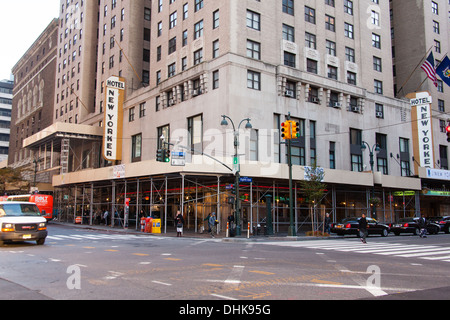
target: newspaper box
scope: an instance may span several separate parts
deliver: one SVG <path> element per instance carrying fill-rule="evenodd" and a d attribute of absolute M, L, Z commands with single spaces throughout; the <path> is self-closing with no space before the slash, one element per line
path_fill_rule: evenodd
<path fill-rule="evenodd" d="M 153 219 L 152 222 L 152 228 L 151 232 L 154 233 L 161 233 L 161 219 Z"/>

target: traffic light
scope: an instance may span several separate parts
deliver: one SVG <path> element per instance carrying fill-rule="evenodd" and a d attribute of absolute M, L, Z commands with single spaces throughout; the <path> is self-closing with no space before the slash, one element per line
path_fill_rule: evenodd
<path fill-rule="evenodd" d="M 447 137 L 447 141 L 450 142 L 450 126 L 449 124 L 446 128 Z"/>
<path fill-rule="evenodd" d="M 164 150 L 162 149 L 158 149 L 157 151 L 156 160 L 159 162 L 164 162 Z"/>
<path fill-rule="evenodd" d="M 295 139 L 299 138 L 300 135 L 299 130 L 299 122 L 293 121 L 291 121 L 292 129 L 292 139 Z"/>
<path fill-rule="evenodd" d="M 291 139 L 291 125 L 290 121 L 286 121 L 281 124 L 281 137 L 286 140 Z"/>
<path fill-rule="evenodd" d="M 164 162 L 168 163 L 169 161 L 170 163 L 170 150 L 168 149 L 164 149 Z"/>

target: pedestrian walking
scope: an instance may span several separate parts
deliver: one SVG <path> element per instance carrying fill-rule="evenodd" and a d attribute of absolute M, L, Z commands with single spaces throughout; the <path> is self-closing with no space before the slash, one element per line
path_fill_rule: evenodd
<path fill-rule="evenodd" d="M 325 233 L 326 233 L 330 234 L 331 232 L 331 219 L 328 212 L 327 214 L 326 212 L 326 216 L 324 222 L 324 229 Z"/>
<path fill-rule="evenodd" d="M 358 228 L 360 239 L 363 243 L 367 243 L 366 240 L 367 235 L 368 233 L 367 229 L 368 225 L 365 214 L 363 213 L 361 218 L 359 220 L 359 226 Z"/>
<path fill-rule="evenodd" d="M 418 221 L 419 229 L 420 227 L 420 232 L 419 236 L 422 238 L 427 238 L 426 221 L 425 217 L 422 214 Z"/>
<path fill-rule="evenodd" d="M 215 212 L 212 212 L 208 220 L 208 224 L 211 236 L 211 237 L 215 238 L 215 235 L 214 235 L 216 232 L 215 228 L 216 226 L 216 216 Z"/>
<path fill-rule="evenodd" d="M 184 219 L 180 211 L 177 211 L 177 215 L 175 220 L 176 222 L 177 233 L 177 237 L 182 237 L 183 229 Z"/>

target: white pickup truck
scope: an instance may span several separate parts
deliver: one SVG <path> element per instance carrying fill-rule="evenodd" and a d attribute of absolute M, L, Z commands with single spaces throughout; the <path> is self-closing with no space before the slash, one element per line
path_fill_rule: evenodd
<path fill-rule="evenodd" d="M 47 221 L 41 214 L 36 204 L 28 202 L 0 202 L 0 245 L 2 245 L 6 242 L 29 241 L 35 241 L 39 245 L 43 245 L 47 236 Z"/>

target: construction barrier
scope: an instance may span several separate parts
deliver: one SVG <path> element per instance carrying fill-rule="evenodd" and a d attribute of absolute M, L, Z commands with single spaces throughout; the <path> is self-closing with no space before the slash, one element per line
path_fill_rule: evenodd
<path fill-rule="evenodd" d="M 81 224 L 82 222 L 82 217 L 81 216 L 77 216 L 75 219 L 75 224 Z"/>

